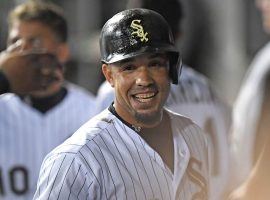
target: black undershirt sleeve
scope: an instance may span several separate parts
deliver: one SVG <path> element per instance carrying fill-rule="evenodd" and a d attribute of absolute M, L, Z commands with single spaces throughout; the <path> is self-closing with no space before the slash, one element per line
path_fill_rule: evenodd
<path fill-rule="evenodd" d="M 10 86 L 9 82 L 4 73 L 0 70 L 0 94 L 1 94 L 5 93 L 10 92 Z"/>

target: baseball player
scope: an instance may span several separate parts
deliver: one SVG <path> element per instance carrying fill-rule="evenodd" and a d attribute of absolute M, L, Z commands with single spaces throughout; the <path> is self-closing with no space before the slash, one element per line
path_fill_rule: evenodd
<path fill-rule="evenodd" d="M 82 126 L 75 134 L 54 150 L 46 157 L 42 165 L 36 193 L 33 199 L 141 199 L 208 199 L 208 149 L 205 136 L 199 127 L 189 119 L 163 108 L 170 89 L 170 78 L 173 84 L 178 84 L 179 62 L 180 56 L 174 45 L 173 38 L 169 26 L 161 15 L 151 10 L 138 8 L 123 11 L 115 15 L 107 21 L 101 32 L 100 41 L 100 48 L 103 65 L 102 70 L 106 78 L 115 89 L 115 101 L 111 106 Z"/>
<path fill-rule="evenodd" d="M 64 81 L 63 72 L 63 64 L 68 58 L 67 33 L 67 26 L 66 22 L 58 8 L 50 4 L 36 3 L 31 1 L 15 8 L 9 15 L 9 30 L 8 47 L 15 45 L 9 55 L 12 55 L 9 61 L 9 69 L 16 73 L 20 76 L 20 70 L 27 69 L 25 65 L 30 64 L 29 66 L 39 70 L 44 67 L 49 76 L 53 67 L 53 75 L 54 81 L 40 89 L 25 93 L 19 95 L 8 93 L 0 95 L 0 200 L 28 200 L 33 198 L 37 183 L 39 170 L 43 160 L 47 153 L 66 139 L 91 117 L 95 114 L 94 107 L 95 102 L 93 96 L 81 88 L 70 83 Z M 30 70 L 29 73 L 32 73 L 31 80 L 39 79 L 41 76 L 33 77 L 37 74 Z M 24 68 L 12 67 L 16 64 Z M 40 54 L 39 56 L 33 54 Z"/>
<path fill-rule="evenodd" d="M 182 68 L 179 85 L 172 84 L 171 87 L 169 96 L 165 105 L 170 109 L 182 115 L 188 116 L 202 128 L 206 132 L 209 139 L 209 144 L 211 148 L 210 155 L 211 163 L 210 167 L 211 169 L 210 173 L 211 177 L 210 181 L 211 185 L 210 198 L 214 200 L 224 198 L 224 194 L 226 191 L 226 186 L 228 181 L 229 171 L 229 147 L 228 140 L 231 115 L 229 106 L 223 101 L 221 99 L 206 77 L 184 64 Z M 165 1 L 159 0 L 142 0 L 140 7 L 147 8 L 159 12 L 168 22 L 173 31 L 174 39 L 181 39 L 182 32 L 181 31 L 179 25 L 183 17 L 182 7 L 180 1 L 176 0 Z M 114 98 L 114 90 L 106 80 L 100 87 L 97 94 L 97 107 L 100 111 L 107 108 L 110 105 Z"/>

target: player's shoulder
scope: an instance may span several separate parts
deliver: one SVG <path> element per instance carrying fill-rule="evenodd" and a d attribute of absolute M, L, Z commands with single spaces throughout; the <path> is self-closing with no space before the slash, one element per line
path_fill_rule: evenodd
<path fill-rule="evenodd" d="M 210 81 L 206 76 L 190 67 L 190 66 L 184 64 L 181 72 L 180 79 L 180 83 L 185 84 L 191 83 L 200 85 L 206 87 L 208 87 L 210 83 Z"/>
<path fill-rule="evenodd" d="M 99 104 L 104 103 L 109 105 L 113 100 L 114 98 L 114 90 L 108 82 L 109 81 L 104 81 L 100 86 L 97 92 L 97 94 L 96 98 Z"/>
<path fill-rule="evenodd" d="M 7 93 L 0 95 L 0 108 L 1 108 L 0 110 L 2 110 L 7 107 L 11 108 L 13 107 L 22 106 L 20 105 L 22 101 L 20 100 L 19 96 L 15 95 L 17 94 L 10 93 Z"/>
<path fill-rule="evenodd" d="M 90 148 L 94 148 L 95 138 L 102 136 L 107 134 L 106 129 L 109 129 L 109 126 L 112 125 L 113 121 L 116 117 L 108 110 L 104 110 L 104 111 L 92 118 L 83 125 L 70 137 L 60 145 L 54 149 L 51 153 L 51 155 L 58 154 L 71 154 L 75 155 L 79 153 L 80 153 L 81 149 L 85 148 L 86 146 Z"/>
<path fill-rule="evenodd" d="M 68 93 L 70 96 L 71 97 L 77 97 L 78 99 L 80 98 L 87 99 L 93 101 L 95 100 L 95 97 L 91 92 L 80 86 L 70 82 L 65 82 L 65 86 L 68 91 Z"/>
<path fill-rule="evenodd" d="M 172 85 L 172 89 L 171 87 L 172 92 L 178 91 L 180 90 L 191 93 L 195 93 L 198 95 L 210 95 L 208 96 L 213 95 L 213 88 L 212 88 L 210 80 L 204 75 L 199 72 L 196 71 L 190 67 L 186 65 L 183 65 L 183 66 L 180 77 L 179 78 L 179 84 L 177 85 Z"/>
<path fill-rule="evenodd" d="M 211 84 L 210 80 L 202 74 L 185 65 L 184 64 L 179 80 L 179 84 L 177 85 L 171 85 L 171 88 L 169 97 L 167 101 L 167 105 L 175 104 L 180 103 L 196 103 L 196 104 L 200 103 L 213 102 L 217 101 L 219 98 L 216 91 Z"/>
<path fill-rule="evenodd" d="M 109 93 L 110 95 L 110 93 L 114 93 L 114 91 L 112 87 L 111 86 L 108 81 L 104 81 L 100 86 L 98 89 L 97 94 L 97 96 L 101 96 L 106 95 Z"/>
<path fill-rule="evenodd" d="M 97 110 L 98 112 L 103 110 L 109 106 L 113 101 L 115 96 L 114 94 L 114 90 L 108 82 L 109 81 L 104 81 L 100 86 L 97 92 L 96 100 L 97 104 Z"/>
<path fill-rule="evenodd" d="M 67 90 L 67 94 L 63 102 L 62 101 L 62 106 L 66 108 L 67 107 L 73 107 L 73 109 L 78 110 L 85 110 L 85 114 L 90 113 L 88 112 L 92 113 L 92 116 L 97 113 L 95 107 L 96 109 L 96 99 L 94 95 L 89 91 L 82 87 L 69 82 L 66 82 L 65 85 L 64 85 Z M 75 108 L 74 106 L 75 104 Z"/>
<path fill-rule="evenodd" d="M 197 127 L 199 127 L 192 119 L 188 117 L 175 112 L 172 110 L 168 108 L 164 108 L 165 110 L 169 115 L 173 125 L 175 125 L 179 127 L 177 128 L 183 129 L 183 130 L 188 127 L 192 126 Z"/>
<path fill-rule="evenodd" d="M 5 94 L 1 94 L 0 97 L 0 101 L 3 102 L 7 102 L 11 100 L 19 98 L 18 97 L 18 96 L 12 93 L 3 93 Z"/>
<path fill-rule="evenodd" d="M 166 108 L 165 110 L 169 115 L 170 116 L 172 129 L 178 130 L 177 131 L 177 132 L 183 135 L 189 136 L 191 135 L 195 136 L 196 135 L 199 137 L 204 141 L 206 140 L 204 132 L 191 118 L 184 116 L 171 110 Z"/>

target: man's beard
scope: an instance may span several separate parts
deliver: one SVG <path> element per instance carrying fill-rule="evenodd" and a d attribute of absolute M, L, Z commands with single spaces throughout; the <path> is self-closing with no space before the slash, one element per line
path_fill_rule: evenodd
<path fill-rule="evenodd" d="M 143 114 L 136 112 L 135 114 L 135 118 L 137 122 L 144 124 L 150 124 L 148 125 L 156 124 L 156 123 L 161 121 L 162 117 L 162 111 L 158 111 L 160 112 L 148 113 L 150 114 L 143 113 Z"/>

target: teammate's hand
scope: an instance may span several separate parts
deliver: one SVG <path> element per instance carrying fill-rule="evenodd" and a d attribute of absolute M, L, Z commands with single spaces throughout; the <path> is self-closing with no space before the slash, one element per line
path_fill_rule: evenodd
<path fill-rule="evenodd" d="M 0 68 L 8 79 L 10 86 L 10 91 L 19 94 L 27 94 L 30 92 L 47 89 L 46 88 L 56 81 L 59 81 L 56 71 L 58 69 L 62 70 L 62 66 L 54 55 L 47 52 L 40 50 L 42 51 L 5 51 L 0 54 Z"/>

